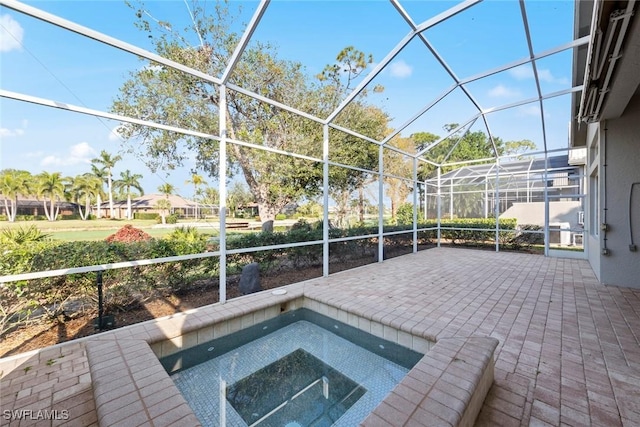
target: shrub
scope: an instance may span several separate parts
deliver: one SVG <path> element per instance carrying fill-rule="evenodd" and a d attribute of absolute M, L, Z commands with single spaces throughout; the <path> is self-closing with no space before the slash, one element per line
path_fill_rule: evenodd
<path fill-rule="evenodd" d="M 0 275 L 16 274 L 113 263 L 138 259 L 149 259 L 205 252 L 205 243 L 201 241 L 190 242 L 164 239 L 151 239 L 144 241 L 125 243 L 116 241 L 68 242 L 47 241 L 43 242 L 29 242 L 0 254 Z M 118 269 L 105 271 L 103 275 L 103 283 L 105 287 L 105 302 L 108 307 L 123 307 L 150 297 L 157 293 L 170 293 L 184 288 L 197 279 L 218 274 L 219 262 L 217 257 Z M 27 321 L 36 308 L 54 316 L 65 301 L 71 299 L 96 299 L 96 273 L 86 273 L 7 283 L 0 287 L 0 335 L 6 328 L 7 322 Z"/>
<path fill-rule="evenodd" d="M 311 232 L 312 228 L 310 224 L 304 219 L 302 218 L 292 225 L 291 230 L 292 232 L 300 230 L 308 232 Z"/>
<path fill-rule="evenodd" d="M 80 215 L 78 214 L 71 214 L 69 215 L 60 215 L 58 218 L 58 219 L 63 220 L 78 220 L 82 219 Z"/>
<path fill-rule="evenodd" d="M 134 212 L 134 216 L 133 217 L 134 219 L 145 220 L 155 220 L 159 218 L 159 214 L 157 213 L 138 212 Z"/>
<path fill-rule="evenodd" d="M 404 203 L 398 207 L 397 212 L 396 218 L 399 225 L 404 225 L 413 224 L 413 203 Z"/>
<path fill-rule="evenodd" d="M 0 215 L 0 221 L 8 221 L 8 219 L 7 215 Z"/>
<path fill-rule="evenodd" d="M 16 215 L 15 221 L 43 221 L 47 219 L 46 216 L 42 215 Z"/>
<path fill-rule="evenodd" d="M 175 214 L 171 214 L 166 217 L 166 223 L 169 224 L 175 224 L 178 222 L 179 214 L 173 213 Z"/>
<path fill-rule="evenodd" d="M 49 240 L 50 236 L 49 234 L 45 234 L 34 225 L 30 225 L 25 227 L 3 229 L 0 235 L 0 242 L 6 244 L 21 245 L 25 243 Z"/>
<path fill-rule="evenodd" d="M 278 214 L 275 216 L 275 220 L 283 220 L 287 219 L 287 216 L 284 214 Z"/>
<path fill-rule="evenodd" d="M 168 224 L 176 224 L 178 221 L 179 215 L 174 213 L 175 214 L 170 214 L 165 217 L 165 223 Z M 160 224 L 161 222 L 162 224 L 162 219 L 161 215 L 157 215 L 156 219 L 156 223 Z"/>

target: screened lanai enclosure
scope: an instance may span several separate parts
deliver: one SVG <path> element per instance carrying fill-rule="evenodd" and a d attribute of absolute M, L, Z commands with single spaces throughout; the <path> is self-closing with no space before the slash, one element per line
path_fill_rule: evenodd
<path fill-rule="evenodd" d="M 218 192 L 219 214 L 198 225 L 216 231 L 205 247 L 187 246 L 141 258 L 70 258 L 48 265 L 33 263 L 27 270 L 6 273 L 0 280 L 6 283 L 70 275 L 94 284 L 97 272 L 104 272 L 106 280 L 120 273 L 128 282 L 154 266 L 175 266 L 184 277 L 193 269 L 195 278 L 219 277 L 219 301 L 227 300 L 227 280 L 249 262 L 258 262 L 263 269 L 315 267 L 317 276 L 440 245 L 477 246 L 496 251 L 525 249 L 553 256 L 583 257 L 584 208 L 588 201 L 584 188 L 584 153 L 568 147 L 570 123 L 581 94 L 583 76 L 574 74 L 573 63 L 586 60 L 590 29 L 574 28 L 573 2 L 509 1 L 420 2 L 416 1 L 362 2 L 158 2 L 123 4 L 114 2 L 38 3 L 1 0 L 3 15 L 24 29 L 24 34 L 4 28 L 18 45 L 12 61 L 3 59 L 1 91 L 4 128 L 21 128 L 10 123 L 23 117 L 30 125 L 17 138 L 35 131 L 61 154 L 71 142 L 88 141 L 96 155 L 101 146 L 120 156 L 136 172 L 179 187 L 195 172 Z M 243 220 L 259 223 L 255 230 L 238 235 L 230 226 L 237 222 L 233 189 L 239 183 L 247 188 L 260 215 Z M 5 150 L 2 168 L 25 168 L 22 162 L 37 150 L 26 142 Z M 50 159 L 43 167 L 71 166 L 73 162 Z M 285 226 L 279 222 L 287 206 L 294 208 Z M 72 165 L 86 165 L 84 156 Z M 185 185 L 182 196 L 192 196 Z"/>

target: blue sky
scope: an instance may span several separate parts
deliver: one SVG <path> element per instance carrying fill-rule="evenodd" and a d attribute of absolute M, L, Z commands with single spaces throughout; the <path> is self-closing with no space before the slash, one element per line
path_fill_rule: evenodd
<path fill-rule="evenodd" d="M 0 11 L 2 37 L 0 47 L 0 85 L 2 89 L 107 111 L 129 71 L 137 69 L 141 63 L 133 56 L 2 7 Z M 308 73 L 315 76 L 343 48 L 350 45 L 373 55 L 375 62 L 380 61 L 409 31 L 408 25 L 388 1 L 272 1 L 253 38 L 276 44 L 281 58 L 303 62 Z M 61 172 L 65 175 L 77 175 L 90 170 L 89 161 L 104 149 L 114 154 L 123 150 L 120 141 L 110 131 L 119 124 L 101 119 L 0 98 L 0 168 L 16 168 L 38 173 L 44 170 Z M 465 78 L 529 56 L 518 1 L 486 1 L 424 32 L 426 37 L 461 80 Z M 415 38 L 371 84 L 383 84 L 385 92 L 371 96 L 371 101 L 389 113 L 394 127 L 398 127 L 454 82 L 419 39 Z M 28 4 L 144 48 L 151 48 L 145 35 L 134 27 L 134 13 L 121 1 L 27 1 Z M 573 1 L 532 0 L 526 3 L 534 51 L 538 53 L 571 41 L 573 30 Z M 483 108 L 505 105 L 537 95 L 531 68 L 526 65 L 469 84 L 467 88 Z M 540 112 L 535 103 L 487 115 L 492 132 L 506 140 L 532 139 L 541 149 Z M 403 136 L 422 130 L 444 135 L 443 124 L 464 122 L 478 112 L 459 88 L 404 131 Z M 177 187 L 180 194 L 190 196 L 193 190 L 186 184 L 192 164 L 170 173 L 151 173 L 142 162 L 129 155 L 115 167 L 115 176 L 126 169 L 143 175 L 142 185 L 147 193 L 153 193 L 161 183 L 168 182 Z M 567 51 L 538 61 L 542 92 L 549 93 L 569 88 L 571 84 L 571 52 Z M 549 148 L 566 148 L 570 101 L 567 95 L 545 101 Z M 188 25 L 188 11 L 183 1 L 146 1 L 149 14 L 158 20 L 168 20 L 180 27 Z M 417 24 L 453 6 L 456 2 L 436 1 L 406 1 L 401 3 Z M 243 7 L 234 30 L 241 31 L 255 10 L 256 2 L 231 2 L 232 9 Z M 478 121 L 472 130 L 484 130 Z"/>

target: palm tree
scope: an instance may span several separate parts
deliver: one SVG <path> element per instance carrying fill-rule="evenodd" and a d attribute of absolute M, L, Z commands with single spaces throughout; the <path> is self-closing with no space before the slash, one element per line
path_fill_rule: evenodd
<path fill-rule="evenodd" d="M 91 203 L 94 198 L 100 199 L 103 188 L 103 180 L 90 173 L 86 173 L 70 179 L 70 184 L 68 189 L 72 198 L 76 204 L 78 204 L 79 213 L 82 220 L 88 220 L 91 207 Z M 81 207 L 81 206 L 84 202 L 84 214 Z"/>
<path fill-rule="evenodd" d="M 122 156 L 118 155 L 113 156 L 106 151 L 107 150 L 102 150 L 99 157 L 92 159 L 92 163 L 102 165 L 106 172 L 106 176 L 108 189 L 109 203 L 110 214 L 110 218 L 113 218 L 114 214 L 113 207 L 113 199 L 112 172 L 113 168 L 118 161 L 122 160 Z"/>
<path fill-rule="evenodd" d="M 194 199 L 196 204 L 194 216 L 196 218 L 198 218 L 198 203 L 197 196 L 199 193 L 199 186 L 208 184 L 207 183 L 203 177 L 197 174 L 192 174 L 191 179 L 184 182 L 187 184 L 193 184 L 194 188 Z"/>
<path fill-rule="evenodd" d="M 74 177 L 70 178 L 68 189 L 68 193 L 71 198 L 78 206 L 79 213 L 82 220 L 87 220 L 89 210 L 87 190 L 87 181 L 85 175 L 79 175 Z M 85 211 L 83 212 L 81 205 L 81 200 L 85 200 Z"/>
<path fill-rule="evenodd" d="M 159 186 L 158 189 L 159 192 L 165 195 L 165 198 L 168 200 L 169 195 L 173 194 L 175 192 L 175 188 L 172 184 L 166 183 Z"/>
<path fill-rule="evenodd" d="M 131 220 L 133 215 L 132 214 L 131 197 L 132 193 L 132 189 L 138 190 L 140 196 L 144 194 L 143 189 L 139 182 L 140 179 L 142 179 L 142 175 L 138 174 L 131 174 L 131 171 L 127 169 L 126 171 L 120 173 L 120 179 L 115 181 L 114 185 L 116 188 L 124 191 L 127 197 L 127 219 Z"/>
<path fill-rule="evenodd" d="M 50 173 L 45 171 L 36 176 L 37 179 L 36 188 L 37 195 L 43 197 L 43 204 L 46 217 L 50 221 L 56 221 L 59 211 L 59 207 L 56 202 L 65 197 L 65 183 L 66 179 L 62 177 L 60 172 L 56 172 Z M 50 208 L 47 208 L 47 202 L 49 202 Z"/>
<path fill-rule="evenodd" d="M 102 175 L 96 175 L 96 171 L 92 171 L 94 172 L 84 174 L 86 187 L 86 196 L 85 203 L 90 204 L 86 206 L 88 212 L 92 202 L 95 198 L 97 208 L 96 217 L 99 218 L 101 217 L 100 211 L 100 206 L 102 202 L 102 197 L 104 193 L 104 179 Z M 100 172 L 99 168 L 98 170 L 99 174 Z M 94 167 L 92 164 L 92 168 Z"/>
<path fill-rule="evenodd" d="M 96 196 L 97 212 L 96 217 L 101 219 L 101 209 L 103 190 L 103 186 L 106 181 L 106 171 L 104 167 L 100 168 L 94 164 L 91 164 L 92 172 L 90 173 L 100 181 L 99 187 L 99 191 L 94 192 Z"/>
<path fill-rule="evenodd" d="M 26 171 L 12 170 L 8 169 L 1 172 L 0 175 L 0 192 L 4 197 L 4 202 L 8 221 L 15 222 L 17 211 L 17 207 L 18 195 L 24 195 L 29 193 L 30 182 L 32 178 L 31 174 Z"/>
<path fill-rule="evenodd" d="M 161 199 L 156 202 L 155 206 L 156 210 L 157 208 L 160 212 L 162 224 L 166 224 L 166 216 L 171 207 L 171 202 L 167 199 Z"/>

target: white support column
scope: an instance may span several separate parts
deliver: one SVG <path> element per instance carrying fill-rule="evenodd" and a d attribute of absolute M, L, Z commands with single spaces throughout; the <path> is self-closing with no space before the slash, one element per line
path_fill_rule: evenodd
<path fill-rule="evenodd" d="M 226 111 L 227 107 L 226 100 L 226 86 L 222 85 L 218 88 L 220 92 L 219 97 L 219 124 L 220 132 L 219 155 L 219 195 L 220 199 L 219 220 L 219 244 L 220 248 L 219 269 L 219 298 L 221 303 L 226 303 L 226 221 L 227 205 L 226 201 L 227 197 L 226 181 L 227 177 L 227 155 L 226 150 L 227 138 Z"/>
<path fill-rule="evenodd" d="M 418 182 L 417 175 L 418 163 L 417 158 L 414 157 L 413 162 L 413 186 L 414 190 L 413 193 L 413 252 L 417 254 L 418 248 L 418 238 L 417 234 L 418 218 L 418 207 L 419 203 L 418 196 Z"/>
<path fill-rule="evenodd" d="M 326 123 L 323 127 L 323 276 L 326 277 L 329 275 L 329 214 L 328 208 L 329 202 L 329 165 L 328 161 L 329 155 L 329 127 Z"/>
<path fill-rule="evenodd" d="M 484 207 L 484 218 L 487 219 L 488 217 L 488 181 L 486 177 L 485 178 L 485 188 Z"/>
<path fill-rule="evenodd" d="M 441 168 L 439 165 L 437 168 L 437 200 L 436 198 L 437 204 L 437 247 L 441 247 Z"/>
<path fill-rule="evenodd" d="M 500 178 L 499 169 L 500 171 L 499 162 L 499 156 L 496 159 L 496 174 L 495 197 L 495 219 L 496 223 L 495 228 L 495 244 L 496 252 L 500 251 L 499 250 L 499 233 L 500 225 L 499 227 L 500 204 Z"/>
<path fill-rule="evenodd" d="M 426 179 L 423 183 L 424 193 L 424 217 L 425 223 L 428 219 L 428 190 L 427 181 Z"/>
<path fill-rule="evenodd" d="M 379 200 L 378 231 L 378 262 L 382 262 L 384 258 L 384 235 L 383 237 L 384 229 L 384 177 L 383 173 L 384 169 L 384 163 L 383 159 L 384 153 L 382 144 L 379 147 L 379 189 L 378 196 Z"/>
<path fill-rule="evenodd" d="M 451 177 L 450 180 L 450 189 L 449 193 L 450 197 L 449 204 L 449 217 L 452 221 L 453 219 L 454 202 L 453 197 L 453 177 Z"/>
<path fill-rule="evenodd" d="M 544 193 L 544 238 L 545 242 L 544 247 L 544 252 L 545 256 L 549 256 L 549 241 L 550 237 L 549 228 L 549 208 L 548 185 L 548 155 L 545 150 L 545 165 L 543 177 L 544 181 L 544 185 L 543 189 Z"/>

